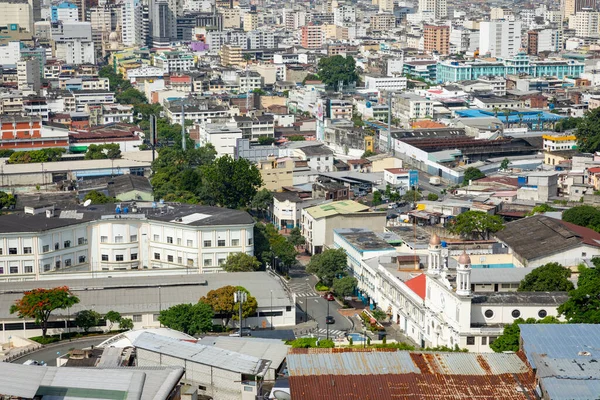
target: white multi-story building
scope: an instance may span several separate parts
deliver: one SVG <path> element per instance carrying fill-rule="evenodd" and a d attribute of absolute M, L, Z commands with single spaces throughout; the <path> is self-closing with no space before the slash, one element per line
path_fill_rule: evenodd
<path fill-rule="evenodd" d="M 169 74 L 173 72 L 183 72 L 190 71 L 194 65 L 194 56 L 190 53 L 179 51 L 166 51 L 158 54 L 154 56 L 154 65 L 158 68 L 162 68 L 165 74 Z"/>
<path fill-rule="evenodd" d="M 258 30 L 255 30 L 247 32 L 247 44 L 245 48 L 250 49 L 272 49 L 276 47 L 276 43 L 275 36 L 274 32 L 270 31 Z"/>
<path fill-rule="evenodd" d="M 407 78 L 402 76 L 393 77 L 385 76 L 380 76 L 368 75 L 364 77 L 365 83 L 365 87 L 370 90 L 402 91 L 407 89 Z"/>
<path fill-rule="evenodd" d="M 95 64 L 95 57 L 94 44 L 92 40 L 92 33 L 91 24 L 88 22 L 59 21 L 51 24 L 51 38 L 55 41 L 56 49 L 56 58 L 60 60 L 64 61 L 68 64 Z"/>
<path fill-rule="evenodd" d="M 185 105 L 185 119 L 192 121 L 197 124 L 204 122 L 208 122 L 209 120 L 217 118 L 225 118 L 230 116 L 230 109 L 225 106 L 211 106 L 205 103 L 203 103 L 196 105 Z M 170 123 L 180 123 L 182 115 L 181 109 L 181 105 L 176 105 L 174 106 L 166 107 L 165 112 L 166 116 Z"/>
<path fill-rule="evenodd" d="M 598 37 L 600 28 L 600 13 L 595 11 L 589 10 L 582 11 L 578 11 L 570 20 L 569 24 L 571 29 L 575 29 L 576 37 Z"/>
<path fill-rule="evenodd" d="M 356 10 L 353 6 L 347 5 L 341 5 L 334 9 L 334 24 L 342 27 L 346 26 L 350 24 L 356 24 Z"/>
<path fill-rule="evenodd" d="M 242 138 L 242 132 L 234 121 L 233 123 L 223 124 L 214 124 L 204 123 L 199 125 L 199 145 L 203 146 L 207 144 L 213 144 L 218 156 L 228 155 L 234 158 L 237 140 Z"/>
<path fill-rule="evenodd" d="M 138 0 L 125 0 L 122 5 L 121 14 L 122 22 L 121 20 L 122 34 L 122 43 L 126 46 L 131 46 L 142 45 L 142 2 Z"/>
<path fill-rule="evenodd" d="M 420 14 L 428 13 L 432 13 L 435 20 L 443 19 L 447 17 L 447 0 L 419 0 L 418 5 L 418 10 Z"/>
<path fill-rule="evenodd" d="M 522 45 L 521 40 L 522 36 L 521 27 L 521 22 L 514 20 L 497 20 L 493 21 L 484 21 L 480 23 L 479 51 L 482 56 L 489 53 L 491 57 L 510 58 L 516 55 L 519 51 Z"/>
<path fill-rule="evenodd" d="M 74 99 L 74 105 L 75 109 L 66 111 L 84 112 L 87 105 L 94 105 L 111 104 L 115 102 L 115 98 L 113 92 L 99 90 L 88 91 L 84 90 L 72 91 L 71 95 Z"/>
<path fill-rule="evenodd" d="M 135 271 L 141 275 L 168 270 L 190 273 L 221 272 L 221 267 L 230 253 L 244 252 L 253 256 L 253 219 L 246 212 L 223 209 L 215 207 L 142 203 L 122 205 L 96 205 L 92 208 L 80 208 L 68 210 L 55 210 L 53 205 L 36 208 L 25 207 L 25 212 L 0 216 L 0 281 L 21 280 L 62 279 L 66 277 L 89 276 L 92 272 L 96 277 L 113 275 L 119 271 Z"/>
<path fill-rule="evenodd" d="M 38 93 L 41 87 L 40 66 L 39 58 L 31 57 L 26 59 L 23 59 L 17 62 L 17 77 L 18 89 L 22 91 L 26 90 Z"/>
<path fill-rule="evenodd" d="M 433 101 L 417 95 L 411 94 L 401 94 L 394 97 L 393 102 L 393 111 L 401 120 L 405 122 L 428 118 L 433 118 Z"/>
<path fill-rule="evenodd" d="M 104 125 L 112 123 L 133 123 L 133 106 L 125 104 L 102 104 L 102 124 Z"/>
<path fill-rule="evenodd" d="M 33 27 L 34 21 L 33 10 L 28 0 L 11 0 L 9 1 L 4 1 L 0 2 L 0 25 L 3 26 L 17 25 L 19 29 L 23 29 L 33 34 Z"/>

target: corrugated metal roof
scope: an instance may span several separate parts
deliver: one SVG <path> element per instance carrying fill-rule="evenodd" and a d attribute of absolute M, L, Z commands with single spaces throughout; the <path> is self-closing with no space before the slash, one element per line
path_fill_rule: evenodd
<path fill-rule="evenodd" d="M 0 392 L 2 395 L 22 397 L 25 398 L 33 398 L 37 391 L 39 385 L 47 371 L 48 367 L 36 366 L 29 366 L 0 362 Z"/>
<path fill-rule="evenodd" d="M 257 375 L 261 376 L 265 373 L 269 363 L 259 358 L 211 346 L 207 346 L 174 339 L 145 332 L 136 338 L 133 345 L 138 348 L 209 366 L 245 374 Z"/>
<path fill-rule="evenodd" d="M 283 341 L 276 339 L 268 339 L 249 337 L 244 337 L 208 336 L 197 342 L 198 344 L 217 347 L 223 349 L 236 352 L 271 361 L 271 368 L 277 369 L 282 364 L 286 357 L 290 346 L 285 345 Z"/>
<path fill-rule="evenodd" d="M 579 380 L 571 380 L 552 377 L 550 378 L 544 378 L 540 380 L 540 385 L 549 398 L 553 400 L 583 400 L 598 399 L 600 392 L 600 380 L 587 380 L 583 381 Z"/>
<path fill-rule="evenodd" d="M 541 354 L 545 354 L 549 357 L 556 358 L 565 358 L 569 359 L 586 358 L 600 359 L 600 325 L 594 324 L 524 324 L 520 326 L 523 349 L 530 365 L 536 369 L 535 361 L 533 359 L 533 353 Z M 589 352 L 590 356 L 579 355 L 580 352 Z"/>
<path fill-rule="evenodd" d="M 294 376 L 290 377 L 291 397 L 295 399 L 310 400 L 314 399 L 343 400 L 355 399 L 366 400 L 399 399 L 408 399 L 421 400 L 425 399 L 446 400 L 463 400 L 467 399 L 488 400 L 530 400 L 534 398 L 535 383 L 533 374 L 512 374 L 477 376 L 443 375 L 410 373 L 391 375 L 346 375 Z"/>

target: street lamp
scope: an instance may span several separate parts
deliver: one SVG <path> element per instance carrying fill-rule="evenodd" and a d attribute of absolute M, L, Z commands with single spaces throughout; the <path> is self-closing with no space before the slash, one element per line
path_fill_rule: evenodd
<path fill-rule="evenodd" d="M 327 310 L 326 327 L 326 336 L 328 341 L 329 339 L 329 325 L 328 320 L 330 315 L 329 304 L 330 302 L 328 298 L 327 300 Z"/>
<path fill-rule="evenodd" d="M 270 314 L 271 318 L 271 330 L 273 330 L 274 329 L 273 324 L 273 290 L 270 290 L 271 298 L 271 310 Z"/>
<path fill-rule="evenodd" d="M 159 317 L 162 310 L 162 306 L 161 291 L 161 287 L 159 284 L 158 288 L 159 304 Z M 162 327 L 162 324 L 159 318 L 159 327 Z"/>
<path fill-rule="evenodd" d="M 239 303 L 239 336 L 241 339 L 242 335 L 242 309 L 243 303 L 247 301 L 247 296 L 246 292 L 240 290 L 234 293 L 234 303 Z"/>

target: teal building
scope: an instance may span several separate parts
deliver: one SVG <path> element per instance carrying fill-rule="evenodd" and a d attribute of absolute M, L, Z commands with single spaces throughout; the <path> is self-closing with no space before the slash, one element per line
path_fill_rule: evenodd
<path fill-rule="evenodd" d="M 571 77 L 578 78 L 584 71 L 584 63 L 571 59 L 532 61 L 527 54 L 520 52 L 514 58 L 495 61 L 491 62 L 487 61 L 475 61 L 465 62 L 448 60 L 437 63 L 437 82 L 456 82 L 470 80 L 475 80 L 481 76 L 503 76 L 525 74 L 535 77 L 553 76 L 561 79 L 565 77 Z"/>

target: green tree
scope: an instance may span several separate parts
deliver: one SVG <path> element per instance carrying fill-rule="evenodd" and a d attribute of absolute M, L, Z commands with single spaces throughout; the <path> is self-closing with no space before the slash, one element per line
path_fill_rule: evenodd
<path fill-rule="evenodd" d="M 267 229 L 265 224 L 258 222 L 255 224 L 253 229 L 254 253 L 259 261 L 263 265 L 270 262 L 271 255 L 270 251 L 271 251 L 268 235 L 266 231 Z"/>
<path fill-rule="evenodd" d="M 420 201 L 423 197 L 421 193 L 419 191 L 415 190 L 409 190 L 402 196 L 402 200 L 406 202 L 411 202 Z"/>
<path fill-rule="evenodd" d="M 79 298 L 71 293 L 68 287 L 64 286 L 48 289 L 44 289 L 40 288 L 29 291 L 25 291 L 23 297 L 17 300 L 10 308 L 10 314 L 17 313 L 19 318 L 25 318 L 34 319 L 36 323 L 40 325 L 42 330 L 42 336 L 46 337 L 48 326 L 48 321 L 52 312 L 58 309 L 65 309 L 71 307 L 79 302 Z"/>
<path fill-rule="evenodd" d="M 16 198 L 11 194 L 1 191 L 0 192 L 0 210 L 4 209 L 5 208 L 9 208 L 16 205 Z"/>
<path fill-rule="evenodd" d="M 358 75 L 356 71 L 356 63 L 353 57 L 344 57 L 340 55 L 335 56 L 320 58 L 318 65 L 318 75 L 326 86 L 330 88 L 338 89 L 339 82 L 342 81 L 344 85 L 358 81 Z"/>
<path fill-rule="evenodd" d="M 496 352 L 512 351 L 515 352 L 519 350 L 520 334 L 520 330 L 519 325 L 526 324 L 533 324 L 537 323 L 542 324 L 555 324 L 560 322 L 556 317 L 548 316 L 541 320 L 537 320 L 534 318 L 529 318 L 526 320 L 520 318 L 516 320 L 511 324 L 505 326 L 502 335 L 497 338 L 494 342 L 490 344 L 490 348 Z"/>
<path fill-rule="evenodd" d="M 273 195 L 268 189 L 264 188 L 256 193 L 253 198 L 250 205 L 252 209 L 255 209 L 258 213 L 264 217 L 266 212 L 270 207 L 273 203 Z"/>
<path fill-rule="evenodd" d="M 87 200 L 91 200 L 93 205 L 94 204 L 101 204 L 112 203 L 116 202 L 116 199 L 105 195 L 104 193 L 96 191 L 97 190 L 92 190 L 86 194 L 83 200 L 85 201 Z"/>
<path fill-rule="evenodd" d="M 573 224 L 589 228 L 594 230 L 600 233 L 600 210 L 594 206 L 586 205 L 579 206 L 573 207 L 563 212 L 563 216 L 562 217 L 563 221 L 573 223 Z"/>
<path fill-rule="evenodd" d="M 107 312 L 104 318 L 110 323 L 109 328 L 109 330 L 112 330 L 113 325 L 120 322 L 122 318 L 120 313 L 116 311 L 112 311 Z"/>
<path fill-rule="evenodd" d="M 221 317 L 223 322 L 223 326 L 228 326 L 230 319 L 239 320 L 239 303 L 234 303 L 234 292 L 241 290 L 247 294 L 247 301 L 243 303 L 242 312 L 242 318 L 246 318 L 255 313 L 257 308 L 257 301 L 246 289 L 240 286 L 235 287 L 235 286 L 228 285 L 208 292 L 206 296 L 202 297 L 199 301 L 207 303 L 211 307 L 213 311 Z"/>
<path fill-rule="evenodd" d="M 542 214 L 547 212 L 556 211 L 556 209 L 547 204 L 544 203 L 536 206 L 532 208 L 532 210 L 526 215 L 531 216 L 538 214 Z"/>
<path fill-rule="evenodd" d="M 172 329 L 183 332 L 189 335 L 194 335 L 209 331 L 212 327 L 212 321 L 214 316 L 214 312 L 210 305 L 201 301 L 195 304 L 179 304 L 171 307 L 165 310 L 161 310 L 158 318 L 160 323 L 165 326 Z"/>
<path fill-rule="evenodd" d="M 287 345 L 291 345 L 293 349 L 294 348 L 331 348 L 335 347 L 334 342 L 331 340 L 322 339 L 314 338 L 299 338 L 292 341 L 285 342 Z"/>
<path fill-rule="evenodd" d="M 339 278 L 340 276 L 345 275 L 347 264 L 347 257 L 345 251 L 341 249 L 328 249 L 321 253 L 312 256 L 311 260 L 305 269 L 309 273 L 317 275 L 323 284 L 327 286 L 331 286 L 335 278 Z"/>
<path fill-rule="evenodd" d="M 272 145 L 274 142 L 275 144 L 275 138 L 271 137 L 259 137 L 258 141 L 260 145 Z"/>
<path fill-rule="evenodd" d="M 382 195 L 380 191 L 375 191 L 374 190 L 372 203 L 374 207 L 375 206 L 382 204 Z"/>
<path fill-rule="evenodd" d="M 119 144 L 114 143 L 98 145 L 93 144 L 89 145 L 86 153 L 84 159 L 88 160 L 107 159 L 117 159 L 121 158 L 121 152 Z"/>
<path fill-rule="evenodd" d="M 490 233 L 494 233 L 504 228 L 502 218 L 498 216 L 479 211 L 467 211 L 457 216 L 448 227 L 450 232 L 469 238 L 475 238 L 488 241 Z"/>
<path fill-rule="evenodd" d="M 432 201 L 436 201 L 440 198 L 439 197 L 437 194 L 433 193 L 429 193 L 427 196 L 427 200 Z"/>
<path fill-rule="evenodd" d="M 582 119 L 582 118 L 571 117 L 567 117 L 560 120 L 554 125 L 554 131 L 557 132 L 562 132 L 570 130 L 575 129 Z"/>
<path fill-rule="evenodd" d="M 101 319 L 101 315 L 97 312 L 93 310 L 83 310 L 76 313 L 75 317 L 75 321 L 76 326 L 83 329 L 85 333 L 89 332 L 89 329 L 93 327 L 98 325 Z"/>
<path fill-rule="evenodd" d="M 332 288 L 335 294 L 342 297 L 351 296 L 354 292 L 354 291 L 357 286 L 357 279 L 351 276 L 346 276 L 334 279 L 333 283 Z"/>
<path fill-rule="evenodd" d="M 115 96 L 117 103 L 134 105 L 146 103 L 148 102 L 144 93 L 134 88 L 128 88 Z"/>
<path fill-rule="evenodd" d="M 278 233 L 270 236 L 269 241 L 270 246 L 272 255 L 281 261 L 282 265 L 286 268 L 286 270 L 296 262 L 296 257 L 298 253 L 294 245 L 282 235 Z"/>
<path fill-rule="evenodd" d="M 115 92 L 120 93 L 132 87 L 130 82 L 123 78 L 122 74 L 116 73 L 113 67 L 108 65 L 101 68 L 98 73 L 99 77 L 108 78 L 109 82 L 110 90 Z"/>
<path fill-rule="evenodd" d="M 568 279 L 571 275 L 571 270 L 562 266 L 558 263 L 554 262 L 552 263 L 548 263 L 535 269 L 524 277 L 517 291 L 530 292 L 542 292 L 565 291 L 571 291 L 574 287 L 573 283 Z"/>
<path fill-rule="evenodd" d="M 303 86 L 307 81 L 318 81 L 320 80 L 319 76 L 315 74 L 310 73 L 304 77 L 302 84 L 303 82 Z"/>
<path fill-rule="evenodd" d="M 576 289 L 570 291 L 568 300 L 557 308 L 559 312 L 570 323 L 591 323 L 596 324 L 600 323 L 600 268 L 587 268 L 583 267 L 580 271 Z"/>
<path fill-rule="evenodd" d="M 589 153 L 593 153 L 600 150 L 600 109 L 596 108 L 586 112 L 583 119 L 577 124 L 575 133 L 577 140 L 577 147 L 582 152 Z"/>
<path fill-rule="evenodd" d="M 210 205 L 217 205 L 228 208 L 239 208 L 248 206 L 260 187 L 264 184 L 259 171 L 256 166 L 246 159 L 242 158 L 235 160 L 228 155 L 219 158 L 212 163 L 201 167 L 202 183 L 203 192 L 199 194 L 203 203 Z"/>
<path fill-rule="evenodd" d="M 301 231 L 299 227 L 294 227 L 290 232 L 289 237 L 288 235 L 288 240 L 292 245 L 296 247 L 304 245 L 306 242 L 305 238 L 302 236 Z"/>
<path fill-rule="evenodd" d="M 249 255 L 245 253 L 240 252 L 238 253 L 231 253 L 227 258 L 225 263 L 222 267 L 224 271 L 229 272 L 253 272 L 258 270 L 261 265 L 257 258 Z"/>
<path fill-rule="evenodd" d="M 510 164 L 510 160 L 508 158 L 504 158 L 500 165 L 500 170 L 504 171 L 508 170 Z"/>
<path fill-rule="evenodd" d="M 362 160 L 363 159 L 377 155 L 378 154 L 370 150 L 366 150 L 361 156 Z"/>
<path fill-rule="evenodd" d="M 130 318 L 122 318 L 119 322 L 119 326 L 121 330 L 130 330 L 134 328 L 134 324 L 132 319 Z"/>
<path fill-rule="evenodd" d="M 0 158 L 6 158 L 11 156 L 15 151 L 10 149 L 0 149 Z"/>
<path fill-rule="evenodd" d="M 9 164 L 17 164 L 36 163 L 49 162 L 60 161 L 65 150 L 61 148 L 48 148 L 39 150 L 13 152 L 10 156 L 7 162 Z"/>
<path fill-rule="evenodd" d="M 468 185 L 470 181 L 474 181 L 478 179 L 484 178 L 486 175 L 477 168 L 473 167 L 470 167 L 465 170 L 464 175 L 463 185 Z"/>
<path fill-rule="evenodd" d="M 290 141 L 305 141 L 305 136 L 301 135 L 291 135 L 286 138 Z"/>

